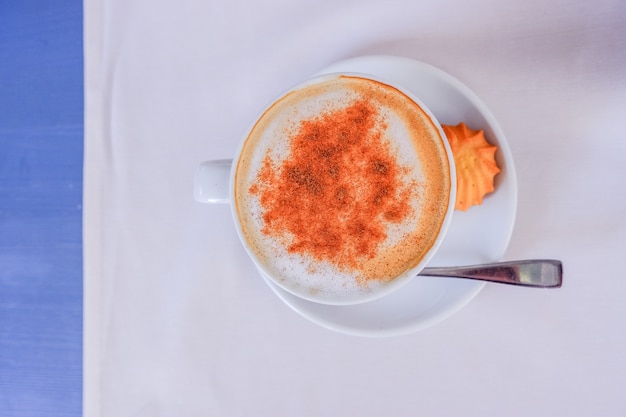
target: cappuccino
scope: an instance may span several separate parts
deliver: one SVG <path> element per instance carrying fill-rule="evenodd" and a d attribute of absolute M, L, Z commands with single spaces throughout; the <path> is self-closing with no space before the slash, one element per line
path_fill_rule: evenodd
<path fill-rule="evenodd" d="M 453 179 L 445 140 L 438 125 L 421 106 L 403 92 L 387 84 L 360 76 L 336 75 L 302 85 L 276 101 L 263 113 L 249 133 L 242 147 L 234 174 L 234 205 L 242 236 L 253 259 L 281 287 L 301 297 L 329 303 L 348 303 L 360 301 L 382 290 L 391 283 L 409 277 L 431 254 L 437 243 L 450 207 Z"/>

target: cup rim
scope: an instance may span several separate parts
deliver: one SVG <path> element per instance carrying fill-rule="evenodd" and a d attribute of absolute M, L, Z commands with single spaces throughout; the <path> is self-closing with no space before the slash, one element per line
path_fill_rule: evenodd
<path fill-rule="evenodd" d="M 417 97 L 405 87 L 382 77 L 360 72 L 335 72 L 312 76 L 302 81 L 285 90 L 266 105 L 253 121 L 240 140 L 232 163 L 229 181 L 230 210 L 238 236 L 248 255 L 259 272 L 281 288 L 297 297 L 316 303 L 330 305 L 355 305 L 370 302 L 396 291 L 416 277 L 434 256 L 444 240 L 453 216 L 456 197 L 456 168 L 451 148 L 441 125 L 430 109 Z M 299 292 L 284 284 L 271 273 L 261 262 L 243 234 L 235 197 L 235 180 L 239 159 L 247 139 L 257 123 L 269 108 L 291 92 L 313 85 L 342 76 L 360 78 L 373 81 L 387 85 L 401 92 L 415 103 L 424 111 L 438 131 L 446 152 L 450 176 L 450 188 L 448 205 L 438 234 L 434 242 L 416 266 L 405 271 L 374 291 L 343 299 L 333 299 L 317 298 L 313 295 L 305 291 Z"/>

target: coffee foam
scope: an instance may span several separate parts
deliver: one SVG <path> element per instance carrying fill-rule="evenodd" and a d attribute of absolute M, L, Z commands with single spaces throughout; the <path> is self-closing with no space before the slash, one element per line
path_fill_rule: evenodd
<path fill-rule="evenodd" d="M 289 93 L 269 107 L 252 129 L 244 143 L 235 174 L 235 208 L 249 252 L 266 273 L 285 289 L 303 297 L 325 302 L 349 302 L 366 296 L 410 273 L 411 269 L 417 266 L 434 244 L 444 220 L 449 202 L 451 185 L 448 160 L 443 140 L 436 126 L 425 111 L 402 92 L 385 84 L 364 78 L 348 76 L 334 76 L 320 83 L 304 86 Z M 264 231 L 263 208 L 258 193 L 252 192 L 259 184 L 260 172 L 268 157 L 276 171 L 290 157 L 291 140 L 303 122 L 345 108 L 361 98 L 373 103 L 377 111 L 377 124 L 381 126 L 382 136 L 402 170 L 403 184 L 412 189 L 411 214 L 399 223 L 387 222 L 385 226 L 386 239 L 378 246 L 374 256 L 359 259 L 354 268 L 347 268 L 327 259 L 317 259 L 309 253 L 289 251 L 289 242 L 293 240 L 288 234 L 279 238 Z M 356 182 L 363 180 L 355 177 Z"/>

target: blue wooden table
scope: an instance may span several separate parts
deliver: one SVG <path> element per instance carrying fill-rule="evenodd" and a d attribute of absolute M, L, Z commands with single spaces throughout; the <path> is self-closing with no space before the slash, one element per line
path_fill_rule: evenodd
<path fill-rule="evenodd" d="M 82 410 L 82 175 L 83 151 L 83 51 L 82 2 L 78 0 L 0 0 L 0 416 L 79 416 Z"/>

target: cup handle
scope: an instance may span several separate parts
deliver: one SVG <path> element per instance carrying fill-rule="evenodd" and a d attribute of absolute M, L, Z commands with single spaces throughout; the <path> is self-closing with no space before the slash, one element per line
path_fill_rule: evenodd
<path fill-rule="evenodd" d="M 232 163 L 232 159 L 223 159 L 221 160 L 214 160 L 202 162 L 198 167 L 196 171 L 194 183 L 194 196 L 196 201 L 203 203 L 230 203 L 229 183 L 230 179 L 230 174 Z"/>

